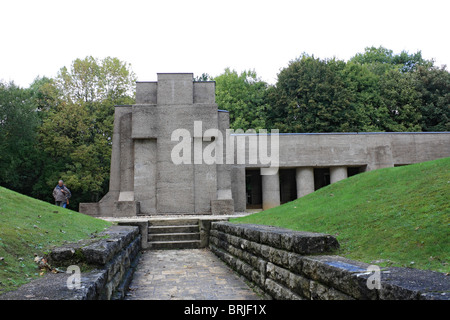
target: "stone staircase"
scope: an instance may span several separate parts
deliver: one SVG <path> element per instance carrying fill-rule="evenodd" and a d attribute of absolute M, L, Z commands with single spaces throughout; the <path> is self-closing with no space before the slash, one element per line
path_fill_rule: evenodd
<path fill-rule="evenodd" d="M 160 250 L 161 249 L 193 249 L 200 248 L 200 236 L 199 219 L 165 219 L 155 220 L 153 219 L 149 221 L 148 234 L 148 249 Z"/>

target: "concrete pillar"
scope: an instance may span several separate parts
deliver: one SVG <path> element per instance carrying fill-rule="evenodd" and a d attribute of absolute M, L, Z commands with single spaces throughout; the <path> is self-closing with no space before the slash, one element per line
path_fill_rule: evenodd
<path fill-rule="evenodd" d="M 148 215 L 156 213 L 156 196 L 157 174 L 156 170 L 157 152 L 157 139 L 136 139 L 134 142 L 134 153 L 135 151 L 134 159 L 135 163 L 134 168 L 134 200 L 140 202 L 140 213 Z"/>
<path fill-rule="evenodd" d="M 131 113 L 132 109 L 131 107 L 115 107 L 114 125 L 113 130 L 112 151 L 111 158 L 110 173 L 109 192 L 115 192 L 119 193 L 121 189 L 121 150 L 120 150 L 122 138 L 120 133 L 121 131 L 121 117 L 127 113 Z M 117 200 L 117 198 L 114 199 Z"/>
<path fill-rule="evenodd" d="M 341 166 L 337 167 L 330 167 L 330 183 L 333 183 L 341 180 L 347 178 L 347 167 Z"/>
<path fill-rule="evenodd" d="M 232 192 L 232 198 L 234 199 L 234 203 L 235 211 L 240 212 L 245 212 L 246 208 L 246 176 L 245 167 L 237 165 L 232 165 L 231 176 L 231 180 L 234 182 L 231 184 Z"/>
<path fill-rule="evenodd" d="M 134 142 L 132 138 L 132 127 L 131 123 L 132 119 L 132 112 L 123 115 L 120 120 L 120 183 L 120 192 L 132 192 L 134 189 Z"/>
<path fill-rule="evenodd" d="M 280 191 L 279 170 L 275 175 L 262 175 L 262 191 L 263 211 L 280 205 Z"/>
<path fill-rule="evenodd" d="M 314 178 L 314 169 L 311 167 L 299 167 L 301 168 L 296 168 L 296 178 L 297 194 L 297 198 L 303 197 L 304 196 L 315 191 Z"/>

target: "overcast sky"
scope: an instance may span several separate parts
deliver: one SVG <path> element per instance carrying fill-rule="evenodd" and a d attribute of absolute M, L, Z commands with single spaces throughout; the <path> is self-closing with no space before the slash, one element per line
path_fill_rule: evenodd
<path fill-rule="evenodd" d="M 411 53 L 421 50 L 426 59 L 435 59 L 437 65 L 450 65 L 449 16 L 450 0 L 405 1 L 401 0 L 353 1 L 349 0 L 321 1 L 285 1 L 281 0 L 265 1 L 234 0 L 220 1 L 148 1 L 128 0 L 124 1 L 76 0 L 40 1 L 0 0 L 0 80 L 12 81 L 25 88 L 38 76 L 54 77 L 62 66 L 69 66 L 73 60 L 91 55 L 98 58 L 113 56 L 130 63 L 139 81 L 155 81 L 157 72 L 193 72 L 196 76 L 204 72 L 214 76 L 220 74 L 227 67 L 238 70 L 254 69 L 262 79 L 270 83 L 275 83 L 278 71 L 304 52 L 323 58 L 335 57 L 346 60 L 369 46 L 383 46 L 397 53 L 405 49 Z"/>

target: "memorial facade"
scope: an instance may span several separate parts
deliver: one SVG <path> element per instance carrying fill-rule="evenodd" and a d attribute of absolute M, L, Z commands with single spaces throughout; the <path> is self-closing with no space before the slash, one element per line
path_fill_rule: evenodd
<path fill-rule="evenodd" d="M 138 82 L 136 89 L 136 105 L 115 106 L 115 114 L 109 192 L 97 203 L 81 203 L 80 212 L 94 216 L 126 217 L 142 215 L 181 215 L 188 214 L 203 215 L 230 214 L 252 208 L 267 209 L 308 194 L 319 188 L 361 172 L 382 168 L 421 162 L 450 156 L 450 133 L 353 133 L 317 134 L 237 133 L 229 130 L 229 113 L 215 103 L 215 82 L 193 82 L 193 74 L 188 73 L 168 74 L 160 73 L 157 82 Z"/>

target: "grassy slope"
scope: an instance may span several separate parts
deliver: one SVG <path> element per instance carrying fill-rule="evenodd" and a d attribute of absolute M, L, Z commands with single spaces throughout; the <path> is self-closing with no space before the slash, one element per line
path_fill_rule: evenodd
<path fill-rule="evenodd" d="M 0 257 L 4 257 L 0 264 L 0 293 L 13 289 L 35 277 L 39 276 L 39 271 L 34 261 L 34 254 L 43 255 L 51 246 L 60 245 L 66 241 L 73 242 L 87 238 L 93 233 L 100 231 L 108 227 L 111 223 L 97 219 L 66 209 L 60 208 L 51 204 L 21 195 L 10 190 L 0 187 Z"/>
<path fill-rule="evenodd" d="M 300 199 L 285 204 L 281 206 L 245 217 L 234 219 L 233 222 L 273 225 L 298 230 L 321 232 L 336 235 L 341 245 L 338 254 L 354 259 L 383 266 L 404 266 L 450 273 L 448 262 L 450 254 L 449 228 L 450 224 L 450 157 L 433 161 L 407 166 L 382 169 L 357 175 L 328 186 Z"/>

